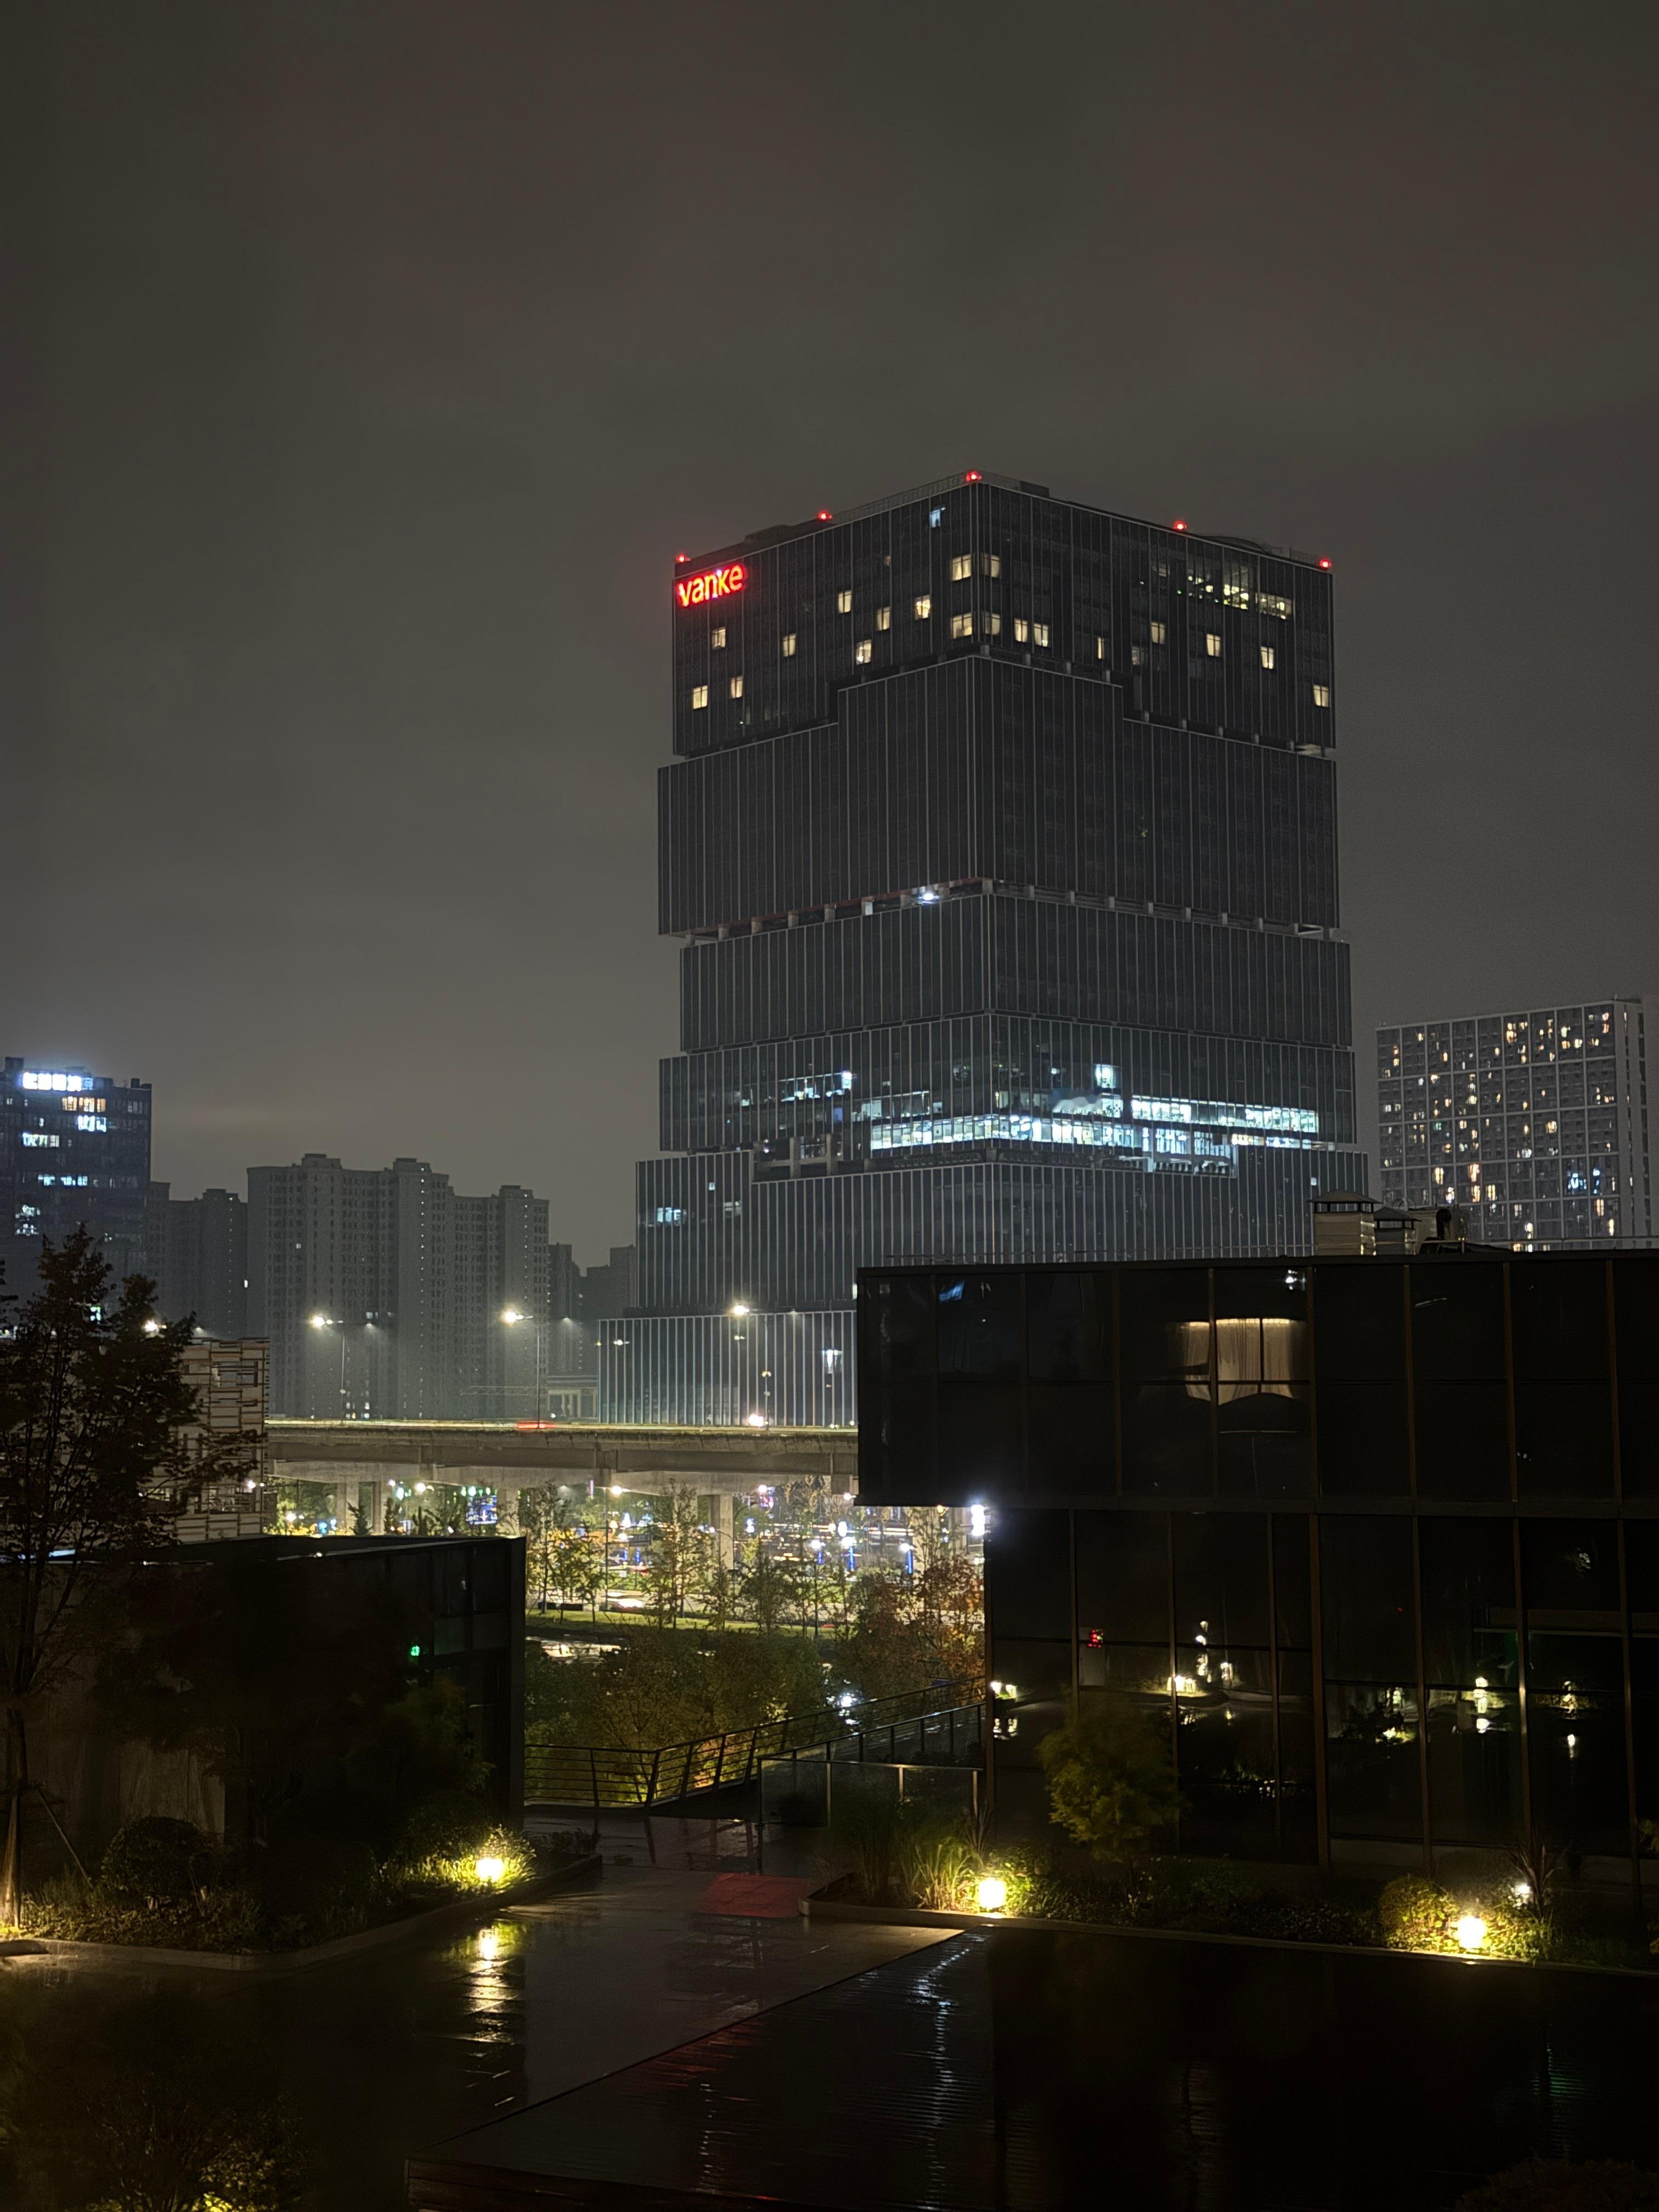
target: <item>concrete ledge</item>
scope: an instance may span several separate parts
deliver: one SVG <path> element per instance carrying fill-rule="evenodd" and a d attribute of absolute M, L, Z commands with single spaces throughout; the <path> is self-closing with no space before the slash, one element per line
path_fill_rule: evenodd
<path fill-rule="evenodd" d="M 1458 1954 L 1419 1952 L 1383 1945 L 1369 1946 L 1072 1920 L 1037 1916 L 939 1911 L 922 1908 L 873 1907 L 809 1898 L 801 1899 L 799 1911 L 808 1918 L 940 1928 L 964 1933 L 1001 1927 L 1045 1929 L 1143 1940 L 1205 1943 L 1357 1958 L 1427 1961 L 1464 1967 L 1510 1968 L 1522 1972 L 1620 1976 L 1650 1983 L 1659 1978 L 1659 1971 L 1565 1962 L 1540 1962 Z"/>
<path fill-rule="evenodd" d="M 0 1946 L 0 1956 L 49 1954 L 92 1964 L 142 1969 L 152 1966 L 192 1968 L 214 1972 L 279 1975 L 349 1957 L 420 1935 L 441 1934 L 495 1917 L 514 1905 L 530 1902 L 555 1891 L 580 1885 L 602 1874 L 603 1857 L 592 1853 L 550 1874 L 533 1878 L 486 1897 L 470 1896 L 351 1935 L 290 1952 L 230 1953 L 26 1936 Z"/>

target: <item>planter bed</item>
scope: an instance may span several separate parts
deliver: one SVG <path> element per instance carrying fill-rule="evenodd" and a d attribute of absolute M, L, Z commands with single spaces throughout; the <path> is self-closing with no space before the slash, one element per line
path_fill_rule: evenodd
<path fill-rule="evenodd" d="M 353 1934 L 292 1950 L 236 1953 L 22 1936 L 0 1944 L 0 1957 L 54 1954 L 89 1963 L 143 1968 L 150 1965 L 190 1967 L 220 1972 L 281 1974 L 348 1957 L 420 1934 L 439 1933 L 494 1917 L 513 1906 L 599 1876 L 604 1863 L 596 1852 L 574 1860 L 571 1864 L 489 1893 L 468 1894 Z"/>
<path fill-rule="evenodd" d="M 1439 1960 L 1464 1966 L 1510 1967 L 1525 1971 L 1620 1976 L 1651 1981 L 1654 1969 L 1563 1961 L 1538 1961 L 1413 1949 L 1385 1944 L 1357 1944 L 1065 1918 L 1047 1916 L 981 1913 L 975 1911 L 944 1911 L 923 1908 L 861 1905 L 828 1899 L 819 1894 L 801 1899 L 799 1910 L 807 1918 L 947 1929 L 964 1932 L 981 1928 L 1062 1929 L 1068 1932 L 1176 1942 L 1199 1942 L 1356 1957 Z"/>

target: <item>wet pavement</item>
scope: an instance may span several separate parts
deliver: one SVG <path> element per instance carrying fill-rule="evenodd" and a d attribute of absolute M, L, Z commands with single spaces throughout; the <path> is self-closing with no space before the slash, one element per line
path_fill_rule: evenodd
<path fill-rule="evenodd" d="M 708 1917 L 693 1911 L 716 1867 L 743 1868 L 749 1838 L 733 1824 L 659 1822 L 607 1826 L 603 1840 L 611 1859 L 599 1883 L 514 1910 L 461 1937 L 413 1938 L 335 1964 L 247 1982 L 209 1970 L 94 1966 L 48 1956 L 0 1964 L 0 2021 L 35 2049 L 71 2057 L 84 2032 L 157 1989 L 210 2010 L 216 2036 L 235 2046 L 295 2111 L 313 2172 L 307 2203 L 321 2212 L 392 2212 L 404 2203 L 403 2160 L 417 2148 L 939 1941 L 938 1930 Z"/>
<path fill-rule="evenodd" d="M 46 1956 L 0 1963 L 0 2072 L 11 2047 L 79 2069 L 88 2033 L 159 1990 L 181 1997 L 246 2074 L 293 2107 L 312 2163 L 311 2212 L 398 2212 L 405 2158 L 432 2150 L 534 2172 L 577 2152 L 587 2174 L 669 2188 L 753 2185 L 805 2203 L 1066 2208 L 1085 2202 L 1203 2212 L 1446 2206 L 1474 2178 L 1527 2152 L 1659 2160 L 1659 1980 L 1010 1928 L 967 1936 L 863 1923 L 709 1917 L 696 1911 L 714 1873 L 753 1867 L 753 1835 L 739 1823 L 612 1820 L 602 1828 L 603 1878 L 456 1936 L 411 1938 L 337 1965 L 246 1981 L 210 1971 L 100 1967 Z M 813 1872 L 793 1840 L 763 1854 L 768 1874 Z"/>

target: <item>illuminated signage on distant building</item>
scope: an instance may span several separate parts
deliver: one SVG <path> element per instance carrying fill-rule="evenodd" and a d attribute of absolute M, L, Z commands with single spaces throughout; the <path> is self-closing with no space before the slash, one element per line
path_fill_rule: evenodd
<path fill-rule="evenodd" d="M 691 577 L 677 580 L 675 589 L 678 604 L 683 609 L 732 595 L 744 589 L 747 580 L 746 568 L 741 562 L 735 562 L 720 566 Z"/>

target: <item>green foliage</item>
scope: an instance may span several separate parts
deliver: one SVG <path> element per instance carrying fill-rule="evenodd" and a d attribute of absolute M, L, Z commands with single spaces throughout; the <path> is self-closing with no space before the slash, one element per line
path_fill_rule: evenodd
<path fill-rule="evenodd" d="M 464 1792 L 448 1791 L 436 1794 L 417 1805 L 409 1815 L 398 1840 L 396 1856 L 404 1863 L 434 1857 L 455 1857 L 481 1851 L 497 1825 L 492 1809 L 482 1798 Z"/>
<path fill-rule="evenodd" d="M 673 1626 L 688 1609 L 692 1595 L 705 1586 L 715 1565 L 714 1538 L 701 1522 L 698 1494 L 690 1486 L 676 1484 L 654 1501 L 647 1541 L 648 1588 L 653 1620 L 659 1626 Z"/>
<path fill-rule="evenodd" d="M 243 1446 L 185 1436 L 199 1409 L 183 1366 L 189 1323 L 155 1328 L 150 1311 L 155 1285 L 135 1275 L 114 1292 L 109 1267 L 88 1235 L 78 1230 L 60 1246 L 42 1243 L 38 1291 L 18 1309 L 0 1343 L 0 1702 L 6 1712 L 6 1796 L 15 1803 L 28 1785 L 27 1719 L 32 1704 L 81 1652 L 95 1647 L 106 1631 L 106 1608 L 98 1601 L 163 1533 L 189 1488 L 241 1472 Z M 14 1917 L 21 1885 L 18 1854 L 21 1824 L 10 1819 L 0 1885 L 0 1918 Z"/>
<path fill-rule="evenodd" d="M 1077 1842 L 1087 1844 L 1102 1859 L 1119 1862 L 1144 1851 L 1159 1832 L 1175 1825 L 1182 1808 L 1166 1729 L 1153 1717 L 1117 1695 L 1103 1692 L 1076 1702 L 1065 1724 L 1042 1739 L 1038 1753 L 1048 1782 L 1051 1820 Z"/>
<path fill-rule="evenodd" d="M 527 1662 L 527 1681 L 534 1678 L 535 1713 L 530 1741 L 652 1750 L 825 1705 L 823 1670 L 812 1645 L 794 1636 L 644 1628 L 630 1632 L 619 1649 L 596 1661 L 545 1662 L 546 1673 Z"/>
<path fill-rule="evenodd" d="M 15 2155 L 25 2187 L 33 2201 L 76 2212 L 280 2212 L 298 2201 L 306 2180 L 292 2117 L 269 2093 L 263 2064 L 228 2026 L 222 2008 L 175 1994 L 146 1997 L 118 2008 L 76 2048 L 74 2066 L 35 2060 L 21 2082 L 12 2116 Z"/>
<path fill-rule="evenodd" d="M 1455 1896 L 1425 1878 L 1415 1875 L 1399 1877 L 1387 1885 L 1378 1895 L 1375 1914 L 1382 1942 L 1392 1948 L 1451 1954 L 1465 1951 L 1457 1934 L 1457 1922 L 1467 1914 L 1486 1923 L 1480 1956 L 1538 1960 L 1558 1949 L 1553 1922 L 1528 1910 L 1517 1908 L 1513 1898 L 1491 1887 Z"/>
<path fill-rule="evenodd" d="M 860 1574 L 853 1589 L 853 1623 L 838 1655 L 841 1670 L 863 1697 L 875 1700 L 925 1689 L 936 1683 L 979 1680 L 983 1673 L 982 1587 L 977 1572 L 963 1553 L 942 1553 L 932 1564 L 908 1576 L 887 1568 Z"/>
<path fill-rule="evenodd" d="M 537 1852 L 522 1834 L 495 1825 L 471 1833 L 471 1840 L 459 1848 L 438 1848 L 401 1856 L 386 1869 L 387 1878 L 401 1889 L 416 1892 L 467 1894 L 507 1888 L 532 1876 L 538 1869 Z"/>
<path fill-rule="evenodd" d="M 1595 2161 L 1579 2165 L 1533 2159 L 1492 2178 L 1459 2199 L 1454 2212 L 1659 2212 L 1659 2175 L 1622 2163 Z"/>
<path fill-rule="evenodd" d="M 1376 1913 L 1382 1940 L 1389 1947 L 1421 1951 L 1451 1951 L 1457 1948 L 1449 1927 L 1454 1916 L 1451 1900 L 1439 1887 L 1418 1875 L 1405 1875 L 1389 1882 L 1377 1897 Z"/>
<path fill-rule="evenodd" d="M 100 1887 L 112 1897 L 135 1899 L 150 1905 L 184 1902 L 210 1884 L 215 1870 L 216 1848 L 202 1830 L 191 1822 L 157 1815 L 131 1821 L 118 1830 L 106 1849 L 100 1869 Z"/>

